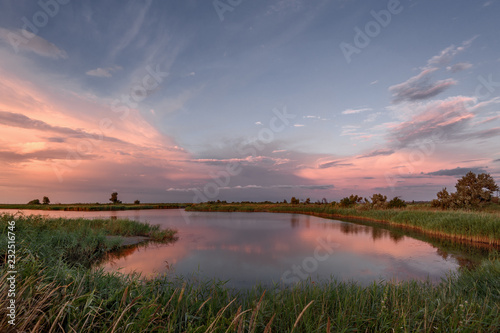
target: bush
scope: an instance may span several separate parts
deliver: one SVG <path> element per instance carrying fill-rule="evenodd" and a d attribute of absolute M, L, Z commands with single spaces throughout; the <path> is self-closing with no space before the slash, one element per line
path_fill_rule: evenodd
<path fill-rule="evenodd" d="M 431 206 L 437 208 L 447 209 L 450 208 L 453 202 L 453 198 L 452 197 L 448 192 L 446 188 L 444 188 L 439 192 L 437 194 L 437 198 L 439 199 L 435 199 L 431 201 Z"/>
<path fill-rule="evenodd" d="M 373 194 L 373 196 L 371 198 L 372 203 L 371 201 L 372 208 L 377 209 L 382 209 L 387 207 L 387 196 L 383 195 L 379 193 L 380 194 Z"/>
<path fill-rule="evenodd" d="M 140 204 L 140 200 L 136 200 L 135 199 L 134 204 L 139 205 Z"/>
<path fill-rule="evenodd" d="M 32 200 L 29 202 L 28 201 L 28 205 L 39 205 L 41 204 L 39 199 L 36 199 Z"/>
<path fill-rule="evenodd" d="M 407 206 L 406 202 L 398 197 L 394 197 L 391 201 L 390 200 L 387 206 L 389 208 L 403 208 Z"/>
<path fill-rule="evenodd" d="M 343 207 L 350 207 L 362 201 L 363 199 L 363 198 L 357 195 L 351 195 L 348 197 L 346 197 L 340 200 L 340 206 Z"/>

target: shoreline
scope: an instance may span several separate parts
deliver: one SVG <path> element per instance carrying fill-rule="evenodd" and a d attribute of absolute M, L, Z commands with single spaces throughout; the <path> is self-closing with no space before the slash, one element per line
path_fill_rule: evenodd
<path fill-rule="evenodd" d="M 417 231 L 425 235 L 466 243 L 487 245 L 494 246 L 500 246 L 500 238 L 490 238 L 486 239 L 486 237 L 474 235 L 452 234 L 440 231 L 430 230 L 423 227 L 406 223 L 400 223 L 393 221 L 364 216 L 360 214 L 358 215 L 353 214 L 349 215 L 343 214 L 319 212 L 303 210 L 278 210 L 270 208 L 261 208 L 253 207 L 253 210 L 244 209 L 244 207 L 238 207 L 232 204 L 230 209 L 224 209 L 223 207 L 205 208 L 199 208 L 193 205 L 187 211 L 225 212 L 256 212 L 279 213 L 298 214 L 315 216 L 317 217 L 331 219 L 340 219 L 347 220 L 346 223 L 350 219 L 356 222 L 356 220 L 369 222 L 383 226 L 389 226 L 405 230 Z M 434 213 L 439 214 L 439 212 L 427 211 L 427 213 Z M 365 211 L 360 211 L 360 213 L 367 212 Z M 500 225 L 500 217 L 499 219 L 499 227 Z"/>
<path fill-rule="evenodd" d="M 162 203 L 160 204 L 55 204 L 45 205 L 9 204 L 0 204 L 0 209 L 36 210 L 59 211 L 112 211 L 135 210 L 165 209 L 184 209 L 192 204 L 176 203 Z"/>

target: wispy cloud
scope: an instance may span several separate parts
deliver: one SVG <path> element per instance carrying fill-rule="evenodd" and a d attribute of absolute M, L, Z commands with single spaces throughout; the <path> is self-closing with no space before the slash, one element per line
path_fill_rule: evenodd
<path fill-rule="evenodd" d="M 212 158 L 192 159 L 185 161 L 192 163 L 199 163 L 211 165 L 225 165 L 230 164 L 239 163 L 243 165 L 256 165 L 260 164 L 267 165 L 280 165 L 286 163 L 290 161 L 289 159 L 264 156 L 248 156 L 244 158 Z"/>
<path fill-rule="evenodd" d="M 11 30 L 0 27 L 0 40 L 13 45 L 16 51 L 19 49 L 23 51 L 32 52 L 41 56 L 56 59 L 64 59 L 68 58 L 67 53 L 52 43 L 41 37 L 25 30 L 17 29 L 19 30 Z"/>
<path fill-rule="evenodd" d="M 346 160 L 340 159 L 342 160 L 336 160 L 319 163 L 317 166 L 318 169 L 323 169 L 335 167 L 340 167 L 351 166 L 354 164 L 350 163 L 346 163 Z"/>
<path fill-rule="evenodd" d="M 362 155 L 361 155 L 356 158 L 368 158 L 378 156 L 386 156 L 394 154 L 395 151 L 391 149 L 378 149 Z"/>
<path fill-rule="evenodd" d="M 0 159 L 5 163 L 16 163 L 35 160 L 42 161 L 58 159 L 59 160 L 63 160 L 68 158 L 68 150 L 62 149 L 44 149 L 32 152 L 26 153 L 22 153 L 11 151 L 6 150 L 0 151 Z M 96 159 L 98 155 L 85 153 L 71 155 L 72 160 L 89 160 Z"/>
<path fill-rule="evenodd" d="M 427 69 L 436 67 L 440 67 L 448 65 L 458 53 L 462 52 L 467 49 L 478 36 L 472 38 L 463 42 L 460 46 L 456 47 L 457 46 L 452 45 L 442 50 L 439 54 L 434 56 L 427 61 L 427 66 L 423 69 Z"/>
<path fill-rule="evenodd" d="M 299 189 L 320 190 L 327 190 L 332 189 L 336 186 L 332 185 L 274 185 L 256 185 L 252 184 L 250 185 L 241 185 L 220 187 L 217 189 L 222 190 L 230 190 L 261 189 Z M 200 189 L 194 188 L 168 188 L 167 191 L 172 192 L 189 192 L 198 190 Z"/>
<path fill-rule="evenodd" d="M 118 66 L 112 66 L 114 67 L 100 68 L 99 68 L 87 71 L 86 74 L 90 76 L 103 77 L 112 77 L 112 73 L 114 72 L 122 69 L 122 67 Z"/>
<path fill-rule="evenodd" d="M 390 86 L 389 89 L 393 96 L 393 103 L 399 103 L 405 101 L 416 101 L 428 99 L 437 95 L 452 86 L 457 84 L 457 81 L 450 79 L 441 80 L 434 82 L 430 82 L 429 75 L 438 69 L 434 68 L 424 70 L 420 73 L 404 82 L 396 85 Z"/>
<path fill-rule="evenodd" d="M 0 111 L 0 123 L 4 125 L 47 132 L 57 133 L 63 135 L 67 137 L 78 138 L 90 138 L 97 136 L 82 130 L 65 127 L 57 126 L 53 126 L 43 121 L 31 118 L 21 114 L 3 111 Z M 124 143 L 124 141 L 113 137 L 105 136 L 100 136 L 99 139 L 102 140 L 119 143 Z"/>
<path fill-rule="evenodd" d="M 468 48 L 477 37 L 477 36 L 465 41 L 458 47 L 452 45 L 444 49 L 438 54 L 430 58 L 425 66 L 421 68 L 421 72 L 402 83 L 388 87 L 393 96 L 393 103 L 399 103 L 405 101 L 418 101 L 428 99 L 437 95 L 459 82 L 450 78 L 433 82 L 430 79 L 430 75 L 440 68 L 448 65 L 458 53 L 462 52 Z M 469 68 L 473 65 L 466 63 L 459 63 L 448 67 L 448 71 L 452 73 Z"/>
<path fill-rule="evenodd" d="M 121 38 L 118 42 L 113 48 L 110 55 L 111 59 L 113 59 L 129 45 L 136 37 L 139 33 L 141 29 L 147 13 L 149 9 L 152 2 L 151 0 L 147 0 L 144 5 L 140 5 L 139 7 L 132 6 L 129 11 L 134 13 L 135 20 L 132 22 L 127 22 L 128 30 L 124 31 Z"/>
<path fill-rule="evenodd" d="M 420 140 L 427 140 L 434 137 L 438 134 L 441 139 L 456 135 L 463 129 L 464 124 L 475 116 L 467 107 L 475 102 L 475 98 L 459 96 L 449 98 L 445 100 L 433 101 L 419 107 L 420 111 L 409 120 L 396 125 L 390 132 L 389 138 L 393 143 L 400 147 L 406 146 Z"/>
<path fill-rule="evenodd" d="M 469 68 L 473 67 L 473 65 L 469 63 L 463 62 L 459 63 L 457 63 L 450 66 L 447 66 L 447 70 L 453 73 L 469 69 Z"/>
<path fill-rule="evenodd" d="M 425 173 L 428 175 L 435 176 L 461 176 L 466 174 L 469 172 L 473 172 L 477 174 L 483 173 L 487 172 L 486 171 L 484 167 L 480 167 L 464 168 L 458 167 L 454 169 L 444 169 L 432 172 Z"/>
<path fill-rule="evenodd" d="M 364 121 L 366 123 L 373 122 L 383 113 L 379 112 L 374 112 L 376 113 L 369 114 Z"/>
<path fill-rule="evenodd" d="M 374 110 L 371 108 L 360 108 L 356 109 L 347 109 L 343 111 L 342 110 L 342 114 L 347 115 L 353 114 L 357 114 L 363 112 L 370 111 Z"/>

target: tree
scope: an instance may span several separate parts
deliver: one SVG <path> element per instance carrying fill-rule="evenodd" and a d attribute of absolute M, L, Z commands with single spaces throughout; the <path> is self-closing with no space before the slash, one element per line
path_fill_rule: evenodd
<path fill-rule="evenodd" d="M 109 200 L 114 204 L 118 204 L 123 203 L 119 200 L 118 199 L 118 194 L 117 192 L 113 192 L 111 195 L 111 198 Z"/>
<path fill-rule="evenodd" d="M 432 200 L 431 202 L 431 206 L 434 207 L 438 207 L 444 209 L 449 209 L 452 203 L 452 196 L 450 195 L 445 186 L 441 191 L 437 193 L 437 199 Z"/>
<path fill-rule="evenodd" d="M 387 205 L 387 196 L 383 195 L 379 193 L 380 194 L 373 194 L 371 198 L 371 203 L 373 208 L 385 208 Z"/>
<path fill-rule="evenodd" d="M 42 202 L 43 200 L 43 204 L 46 205 L 50 204 L 50 201 L 48 197 L 46 196 L 44 196 Z"/>
<path fill-rule="evenodd" d="M 310 204 L 310 198 L 307 198 L 304 203 L 306 204 Z"/>
<path fill-rule="evenodd" d="M 463 207 L 471 206 L 476 207 L 481 203 L 491 201 L 492 193 L 498 190 L 499 188 L 492 177 L 488 174 L 484 173 L 477 175 L 473 172 L 469 172 L 459 180 L 456 185 L 455 203 Z"/>
<path fill-rule="evenodd" d="M 407 206 L 406 202 L 398 197 L 394 197 L 392 200 L 391 199 L 387 205 L 388 208 L 403 208 Z"/>
<path fill-rule="evenodd" d="M 364 199 L 360 196 L 356 195 L 351 195 L 348 197 L 346 197 L 340 200 L 340 206 L 343 207 L 349 207 L 361 202 Z"/>
<path fill-rule="evenodd" d="M 456 193 L 449 194 L 446 188 L 437 193 L 437 199 L 435 199 L 430 203 L 434 207 L 439 207 L 444 209 L 449 208 L 467 208 L 476 207 L 485 202 L 490 202 L 492 199 L 492 193 L 500 189 L 490 174 L 484 173 L 477 175 L 473 172 L 469 172 L 456 182 Z"/>
<path fill-rule="evenodd" d="M 137 205 L 140 204 L 140 200 L 135 200 L 134 203 L 135 204 Z"/>
<path fill-rule="evenodd" d="M 290 203 L 293 204 L 299 204 L 300 200 L 294 197 L 292 197 Z"/>
<path fill-rule="evenodd" d="M 28 205 L 39 205 L 41 204 L 39 199 L 36 199 L 32 200 L 29 202 L 28 201 Z"/>

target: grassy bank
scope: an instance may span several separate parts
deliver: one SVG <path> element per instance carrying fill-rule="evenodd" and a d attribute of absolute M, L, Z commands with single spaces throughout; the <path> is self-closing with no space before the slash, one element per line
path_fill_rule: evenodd
<path fill-rule="evenodd" d="M 23 204 L 0 204 L 0 209 L 8 209 L 31 210 L 51 210 L 74 211 L 105 211 L 128 210 L 155 209 L 172 209 L 185 208 L 191 204 L 179 203 L 174 203 L 130 204 L 81 204 L 77 204 L 50 204 L 46 205 L 42 204 L 37 205 Z"/>
<path fill-rule="evenodd" d="M 37 215 L 25 216 L 15 216 L 4 214 L 1 218 L 2 237 L 0 241 L 0 264 L 4 262 L 7 245 L 7 221 L 15 219 L 15 233 L 18 247 L 46 264 L 57 264 L 62 263 L 80 265 L 88 267 L 104 254 L 120 247 L 122 242 L 121 237 L 110 238 L 106 236 L 120 236 L 125 237 L 134 236 L 144 236 L 151 240 L 161 242 L 172 240 L 175 236 L 175 231 L 169 230 L 161 230 L 159 226 L 155 226 L 130 220 L 118 219 L 82 219 L 48 218 Z"/>
<path fill-rule="evenodd" d="M 342 208 L 334 205 L 324 204 L 301 204 L 297 205 L 285 204 L 212 204 L 203 203 L 186 207 L 186 210 L 196 211 L 261 212 L 275 212 L 308 214 L 321 217 L 332 218 L 358 218 L 405 228 L 414 229 L 430 235 L 450 238 L 462 241 L 478 242 L 495 245 L 500 245 L 500 214 L 496 212 L 484 211 L 467 211 L 453 210 L 447 211 L 432 209 L 422 206 L 409 206 L 405 208 L 391 209 L 367 209 L 362 206 L 355 208 Z"/>
<path fill-rule="evenodd" d="M 30 217 L 16 219 L 17 254 L 16 307 L 16 330 L 31 332 L 269 332 L 304 332 L 393 331 L 399 332 L 476 331 L 497 331 L 500 327 L 500 262 L 495 258 L 484 262 L 475 272 L 465 270 L 436 286 L 425 282 L 408 282 L 396 284 L 382 282 L 363 287 L 356 284 L 333 281 L 323 284 L 307 281 L 290 289 L 276 288 L 267 290 L 257 287 L 249 291 L 237 291 L 226 288 L 222 283 L 161 277 L 153 280 L 142 280 L 137 276 L 113 274 L 89 269 L 86 264 L 89 253 L 105 248 L 95 245 L 106 240 L 98 234 L 149 235 L 154 228 L 129 221 L 49 219 Z M 10 327 L 7 322 L 6 310 L 3 305 L 0 309 L 0 330 L 5 331 Z M 6 235 L 7 222 L 13 217 L 3 215 L 0 219 L 3 240 Z M 7 283 L 0 286 L 0 302 L 5 305 L 7 300 Z M 8 275 L 6 266 L 2 263 L 0 275 L 4 282 Z M 1 253 L 4 259 L 6 248 L 2 242 Z M 114 244 L 105 244 L 106 249 L 112 248 Z"/>

